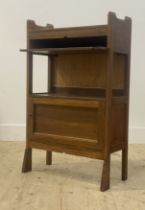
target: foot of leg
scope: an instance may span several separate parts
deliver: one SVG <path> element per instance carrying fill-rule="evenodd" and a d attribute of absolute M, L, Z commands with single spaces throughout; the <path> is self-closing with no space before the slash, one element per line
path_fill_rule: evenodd
<path fill-rule="evenodd" d="M 127 180 L 128 174 L 128 149 L 126 148 L 122 150 L 122 180 Z"/>
<path fill-rule="evenodd" d="M 52 163 L 52 152 L 50 151 L 46 151 L 46 163 L 47 165 L 51 165 Z"/>
<path fill-rule="evenodd" d="M 102 173 L 102 176 L 100 189 L 101 191 L 105 191 L 109 189 L 110 187 L 110 156 L 105 160 L 104 161 Z"/>
<path fill-rule="evenodd" d="M 32 170 L 32 149 L 30 148 L 26 148 L 25 150 L 23 163 L 22 168 L 22 172 L 24 172 L 22 173 L 27 172 Z"/>

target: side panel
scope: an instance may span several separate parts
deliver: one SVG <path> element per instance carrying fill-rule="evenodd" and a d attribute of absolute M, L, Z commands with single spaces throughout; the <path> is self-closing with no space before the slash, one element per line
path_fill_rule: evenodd
<path fill-rule="evenodd" d="M 126 132 L 126 105 L 127 107 L 126 103 L 113 103 L 112 108 L 112 148 L 111 146 L 112 151 L 119 150 L 117 149 L 121 149 L 125 146 L 126 142 L 125 134 Z"/>

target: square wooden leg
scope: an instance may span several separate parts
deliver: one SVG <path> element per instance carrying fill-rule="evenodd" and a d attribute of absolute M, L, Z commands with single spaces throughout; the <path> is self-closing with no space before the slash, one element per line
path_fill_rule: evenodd
<path fill-rule="evenodd" d="M 128 176 L 128 151 L 127 146 L 126 148 L 122 150 L 122 180 L 125 180 L 123 181 L 127 180 Z"/>
<path fill-rule="evenodd" d="M 101 191 L 105 191 L 109 189 L 110 187 L 110 154 L 109 157 L 105 160 L 104 161 L 102 173 L 102 176 L 100 189 Z"/>
<path fill-rule="evenodd" d="M 25 172 L 27 172 L 32 170 L 32 149 L 30 148 L 26 148 L 25 150 L 23 162 L 22 169 L 23 174 Z"/>
<path fill-rule="evenodd" d="M 52 152 L 50 151 L 46 151 L 46 163 L 47 165 L 51 165 L 52 163 Z"/>

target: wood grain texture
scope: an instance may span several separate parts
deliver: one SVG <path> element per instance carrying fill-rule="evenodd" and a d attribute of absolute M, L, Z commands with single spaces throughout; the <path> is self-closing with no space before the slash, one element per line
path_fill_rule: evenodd
<path fill-rule="evenodd" d="M 60 144 L 60 146 L 58 143 L 54 145 L 53 144 L 49 144 L 43 143 L 43 140 L 42 141 L 42 143 L 38 142 L 37 143 L 37 139 L 35 136 L 35 141 L 31 141 L 30 139 L 29 143 L 29 147 L 37 149 L 39 149 L 53 151 L 61 153 L 64 153 L 64 150 L 66 154 L 74 155 L 79 156 L 86 157 L 90 158 L 97 159 L 101 160 L 104 159 L 104 154 L 102 152 L 98 151 L 97 152 L 91 149 L 88 149 L 88 146 L 87 148 L 83 147 L 78 147 L 78 149 L 76 149 L 76 146 L 71 146 L 70 144 L 68 145 L 64 145 Z M 47 139 L 45 138 L 47 141 L 48 139 L 47 137 Z M 38 136 L 37 136 L 38 138 L 40 137 Z M 42 137 L 40 138 L 42 139 Z M 80 149 L 81 148 L 83 149 Z"/>
<path fill-rule="evenodd" d="M 90 87 L 96 88 L 94 87 L 101 88 L 105 88 L 106 86 L 106 77 L 103 75 L 106 75 L 106 66 L 107 68 L 106 57 L 107 55 L 103 53 L 99 54 L 86 54 L 82 55 L 82 54 L 67 55 L 63 55 L 55 57 L 54 76 L 54 78 L 53 85 L 61 87 L 69 86 L 70 87 L 80 87 L 92 88 Z"/>
<path fill-rule="evenodd" d="M 43 97 L 43 95 L 41 96 L 42 95 L 35 97 L 30 97 L 30 102 L 34 104 L 39 104 L 48 105 L 52 106 L 50 105 L 60 106 L 71 107 L 86 108 L 90 108 L 95 109 L 99 108 L 100 105 L 103 104 L 103 100 L 99 99 L 101 100 L 94 99 L 96 100 L 90 98 L 84 99 L 79 97 L 75 99 L 76 98 L 72 98 L 66 97 L 60 98 L 56 96 L 55 97 L 51 97 L 51 95 L 47 97 Z M 40 99 L 44 98 L 43 99 L 43 100 Z"/>
<path fill-rule="evenodd" d="M 113 103 L 112 106 L 112 147 L 114 147 L 125 143 L 125 119 L 126 115 L 125 111 L 126 107 L 126 104 L 122 103 Z"/>
<path fill-rule="evenodd" d="M 108 51 L 108 48 L 106 47 L 99 47 L 93 46 L 95 47 L 81 47 L 77 46 L 79 47 L 65 47 L 67 48 L 62 47 L 61 49 L 61 47 L 55 48 L 57 47 L 49 48 L 41 48 L 43 47 L 36 49 L 37 48 L 27 49 L 22 49 L 19 51 L 24 52 L 30 52 L 37 55 L 37 54 L 40 55 L 46 55 L 50 56 L 52 55 L 56 56 L 62 54 L 86 54 L 91 53 L 89 54 L 96 53 L 103 53 Z"/>
<path fill-rule="evenodd" d="M 34 132 L 45 133 L 49 133 L 64 136 L 69 136 L 83 138 L 92 139 L 97 142 L 98 136 L 98 129 L 96 126 L 98 123 L 98 112 L 91 109 L 74 108 L 70 108 L 57 106 L 56 108 L 53 104 L 53 106 L 40 105 L 36 105 L 34 109 L 34 117 L 35 115 L 34 124 Z"/>
<path fill-rule="evenodd" d="M 107 25 L 94 26 L 80 27 L 62 28 L 52 28 L 45 26 L 47 27 L 38 26 L 33 22 L 29 30 L 30 38 L 33 39 L 38 39 L 59 38 L 63 38 L 68 37 L 66 38 L 83 37 L 89 37 L 102 36 L 106 36 L 107 34 Z M 27 21 L 30 22 L 31 24 L 31 21 Z"/>
<path fill-rule="evenodd" d="M 131 43 L 131 19 L 127 17 L 123 20 L 117 18 L 115 14 L 110 12 L 108 15 L 108 21 L 107 25 L 67 28 L 54 28 L 50 23 L 46 26 L 37 26 L 33 20 L 27 22 L 27 56 L 27 140 L 26 149 L 32 148 L 42 149 L 47 151 L 46 162 L 51 163 L 51 152 L 54 151 L 94 158 L 103 160 L 104 164 L 102 173 L 101 190 L 104 191 L 110 188 L 110 156 L 114 151 L 122 150 L 122 180 L 127 179 L 128 143 L 128 124 L 129 102 L 130 55 Z M 47 93 L 32 93 L 33 75 L 33 55 L 37 54 L 48 56 L 48 89 Z M 29 155 L 26 154 L 26 159 L 29 159 Z"/>

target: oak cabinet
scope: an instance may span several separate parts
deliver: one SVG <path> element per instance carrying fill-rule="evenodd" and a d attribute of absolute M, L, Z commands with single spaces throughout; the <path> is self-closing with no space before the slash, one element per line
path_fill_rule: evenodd
<path fill-rule="evenodd" d="M 31 170 L 32 166 L 32 148 L 43 149 L 47 151 L 46 156 L 46 163 L 51 165 L 52 159 L 52 151 L 61 152 L 93 158 L 99 159 L 104 161 L 101 184 L 101 191 L 108 190 L 110 183 L 110 157 L 112 152 L 122 150 L 122 179 L 127 180 L 127 164 L 128 142 L 128 121 L 129 99 L 130 52 L 131 40 L 131 19 L 126 16 L 124 20 L 118 19 L 114 13 L 110 12 L 108 15 L 108 23 L 105 25 L 81 27 L 63 28 L 55 28 L 49 24 L 45 27 L 36 25 L 34 21 L 28 20 L 27 25 L 27 49 L 22 51 L 27 51 L 27 136 L 26 147 L 22 171 L 27 172 Z M 34 76 L 33 65 L 33 59 L 35 55 L 40 56 L 45 56 L 48 62 L 47 87 L 45 92 L 33 92 L 33 80 Z M 39 75 L 41 75 L 41 66 L 40 71 Z"/>

